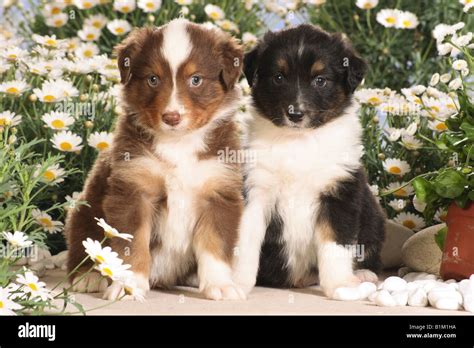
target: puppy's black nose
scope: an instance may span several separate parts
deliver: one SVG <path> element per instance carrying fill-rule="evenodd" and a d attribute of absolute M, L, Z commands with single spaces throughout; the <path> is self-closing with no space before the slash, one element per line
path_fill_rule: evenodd
<path fill-rule="evenodd" d="M 288 111 L 287 113 L 288 119 L 295 123 L 298 123 L 302 121 L 304 114 L 303 112 L 298 110 L 299 111 L 293 110 L 292 112 Z"/>

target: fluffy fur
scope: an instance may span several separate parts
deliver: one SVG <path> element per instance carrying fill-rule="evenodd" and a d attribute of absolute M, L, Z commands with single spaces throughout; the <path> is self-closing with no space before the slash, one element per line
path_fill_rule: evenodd
<path fill-rule="evenodd" d="M 124 112 L 120 117 L 114 133 L 114 142 L 111 149 L 101 153 L 87 179 L 81 198 L 91 205 L 69 213 L 66 228 L 69 251 L 68 269 L 73 270 L 85 255 L 81 242 L 88 237 L 101 241 L 103 234 L 93 217 L 103 218 L 121 232 L 134 234 L 131 243 L 116 238 L 109 241 L 112 247 L 126 263 L 131 265 L 137 285 L 145 292 L 151 287 L 169 287 L 183 283 L 197 274 L 199 286 L 206 297 L 217 300 L 244 298 L 244 293 L 234 286 L 231 277 L 231 265 L 243 203 L 243 185 L 241 172 L 238 163 L 225 163 L 218 158 L 218 151 L 226 149 L 236 151 L 240 148 L 237 129 L 233 119 L 240 95 L 234 85 L 241 72 L 242 49 L 228 34 L 216 29 L 208 29 L 179 18 L 162 27 L 137 29 L 116 49 L 123 87 Z M 97 276 L 93 274 L 74 285 L 76 291 L 92 292 L 104 290 L 105 284 L 96 281 Z M 113 299 L 120 295 L 121 288 L 113 283 L 105 292 L 105 298 Z M 79 276 L 89 264 L 73 276 Z"/>
<path fill-rule="evenodd" d="M 280 287 L 308 286 L 315 283 L 318 277 L 323 290 L 330 298 L 337 287 L 354 285 L 363 280 L 376 280 L 375 274 L 369 271 L 354 272 L 355 267 L 377 271 L 380 265 L 379 255 L 384 235 L 384 218 L 380 208 L 370 192 L 360 160 L 362 154 L 361 127 L 352 102 L 352 93 L 361 81 L 367 65 L 355 52 L 347 41 L 340 34 L 329 34 L 309 24 L 275 33 L 268 33 L 255 49 L 246 55 L 244 72 L 252 88 L 253 106 L 247 146 L 257 160 L 245 167 L 246 205 L 240 227 L 239 255 L 235 265 L 235 280 L 248 291 L 256 284 Z"/>

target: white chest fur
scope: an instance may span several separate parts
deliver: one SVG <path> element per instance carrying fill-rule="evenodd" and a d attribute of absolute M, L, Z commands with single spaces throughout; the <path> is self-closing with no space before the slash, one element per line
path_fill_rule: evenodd
<path fill-rule="evenodd" d="M 199 132 L 177 139 L 165 139 L 156 145 L 155 152 L 161 160 L 156 159 L 160 175 L 164 180 L 167 197 L 166 209 L 157 212 L 154 223 L 155 227 L 151 238 L 159 241 L 159 247 L 152 252 L 153 265 L 150 274 L 150 282 L 161 285 L 173 285 L 178 278 L 184 276 L 194 263 L 192 244 L 194 227 L 198 218 L 199 198 L 200 191 L 204 183 L 223 174 L 227 167 L 216 159 L 199 160 L 197 154 L 205 149 L 204 132 Z"/>
<path fill-rule="evenodd" d="M 256 115 L 250 130 L 247 146 L 257 160 L 247 166 L 247 186 L 256 192 L 265 192 L 265 204 L 268 220 L 272 212 L 278 213 L 283 223 L 282 237 L 287 258 L 287 263 L 295 280 L 302 278 L 309 268 L 316 264 L 317 258 L 316 236 L 317 232 L 315 222 L 319 206 L 319 197 L 321 193 L 329 191 L 337 181 L 349 176 L 349 171 L 359 167 L 362 148 L 360 141 L 361 127 L 355 112 L 351 111 L 324 126 L 314 130 L 300 130 L 277 127 L 270 122 Z"/>

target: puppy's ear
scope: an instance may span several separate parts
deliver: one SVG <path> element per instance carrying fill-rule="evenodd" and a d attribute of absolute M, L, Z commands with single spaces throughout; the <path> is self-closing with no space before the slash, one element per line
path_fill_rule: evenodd
<path fill-rule="evenodd" d="M 250 87 L 252 87 L 254 81 L 257 68 L 258 64 L 258 56 L 259 46 L 258 46 L 254 48 L 249 52 L 244 55 L 244 73 Z"/>
<path fill-rule="evenodd" d="M 118 61 L 118 67 L 120 72 L 121 82 L 123 84 L 127 84 L 131 77 L 131 68 L 133 61 L 135 55 L 139 48 L 139 44 L 142 40 L 147 34 L 150 30 L 146 28 L 136 29 L 129 34 L 128 37 L 115 47 L 114 51 Z"/>
<path fill-rule="evenodd" d="M 359 86 L 363 79 L 368 68 L 368 66 L 366 62 L 354 52 L 350 52 L 352 53 L 343 59 L 343 63 L 347 71 L 346 76 L 347 90 L 353 93 L 358 86 Z"/>
<path fill-rule="evenodd" d="M 232 89 L 232 88 L 240 76 L 242 71 L 243 61 L 243 51 L 242 47 L 235 38 L 226 35 L 224 39 L 219 46 L 219 54 L 221 61 L 221 67 L 220 79 L 226 90 Z"/>

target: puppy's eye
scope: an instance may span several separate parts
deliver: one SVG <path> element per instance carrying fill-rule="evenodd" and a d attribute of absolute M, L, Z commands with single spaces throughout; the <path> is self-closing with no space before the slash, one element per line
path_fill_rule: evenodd
<path fill-rule="evenodd" d="M 284 78 L 283 74 L 279 73 L 277 74 L 273 77 L 273 81 L 276 85 L 280 85 L 284 82 Z"/>
<path fill-rule="evenodd" d="M 313 82 L 312 82 L 314 86 L 321 87 L 322 87 L 326 86 L 327 82 L 327 79 L 321 76 L 316 76 L 318 77 L 314 78 Z"/>
<path fill-rule="evenodd" d="M 190 79 L 190 86 L 193 87 L 198 87 L 202 84 L 203 80 L 203 78 L 201 76 L 197 75 L 193 75 Z"/>
<path fill-rule="evenodd" d="M 155 87 L 159 84 L 160 80 L 158 76 L 154 75 L 150 75 L 147 79 L 147 81 L 150 87 Z"/>

